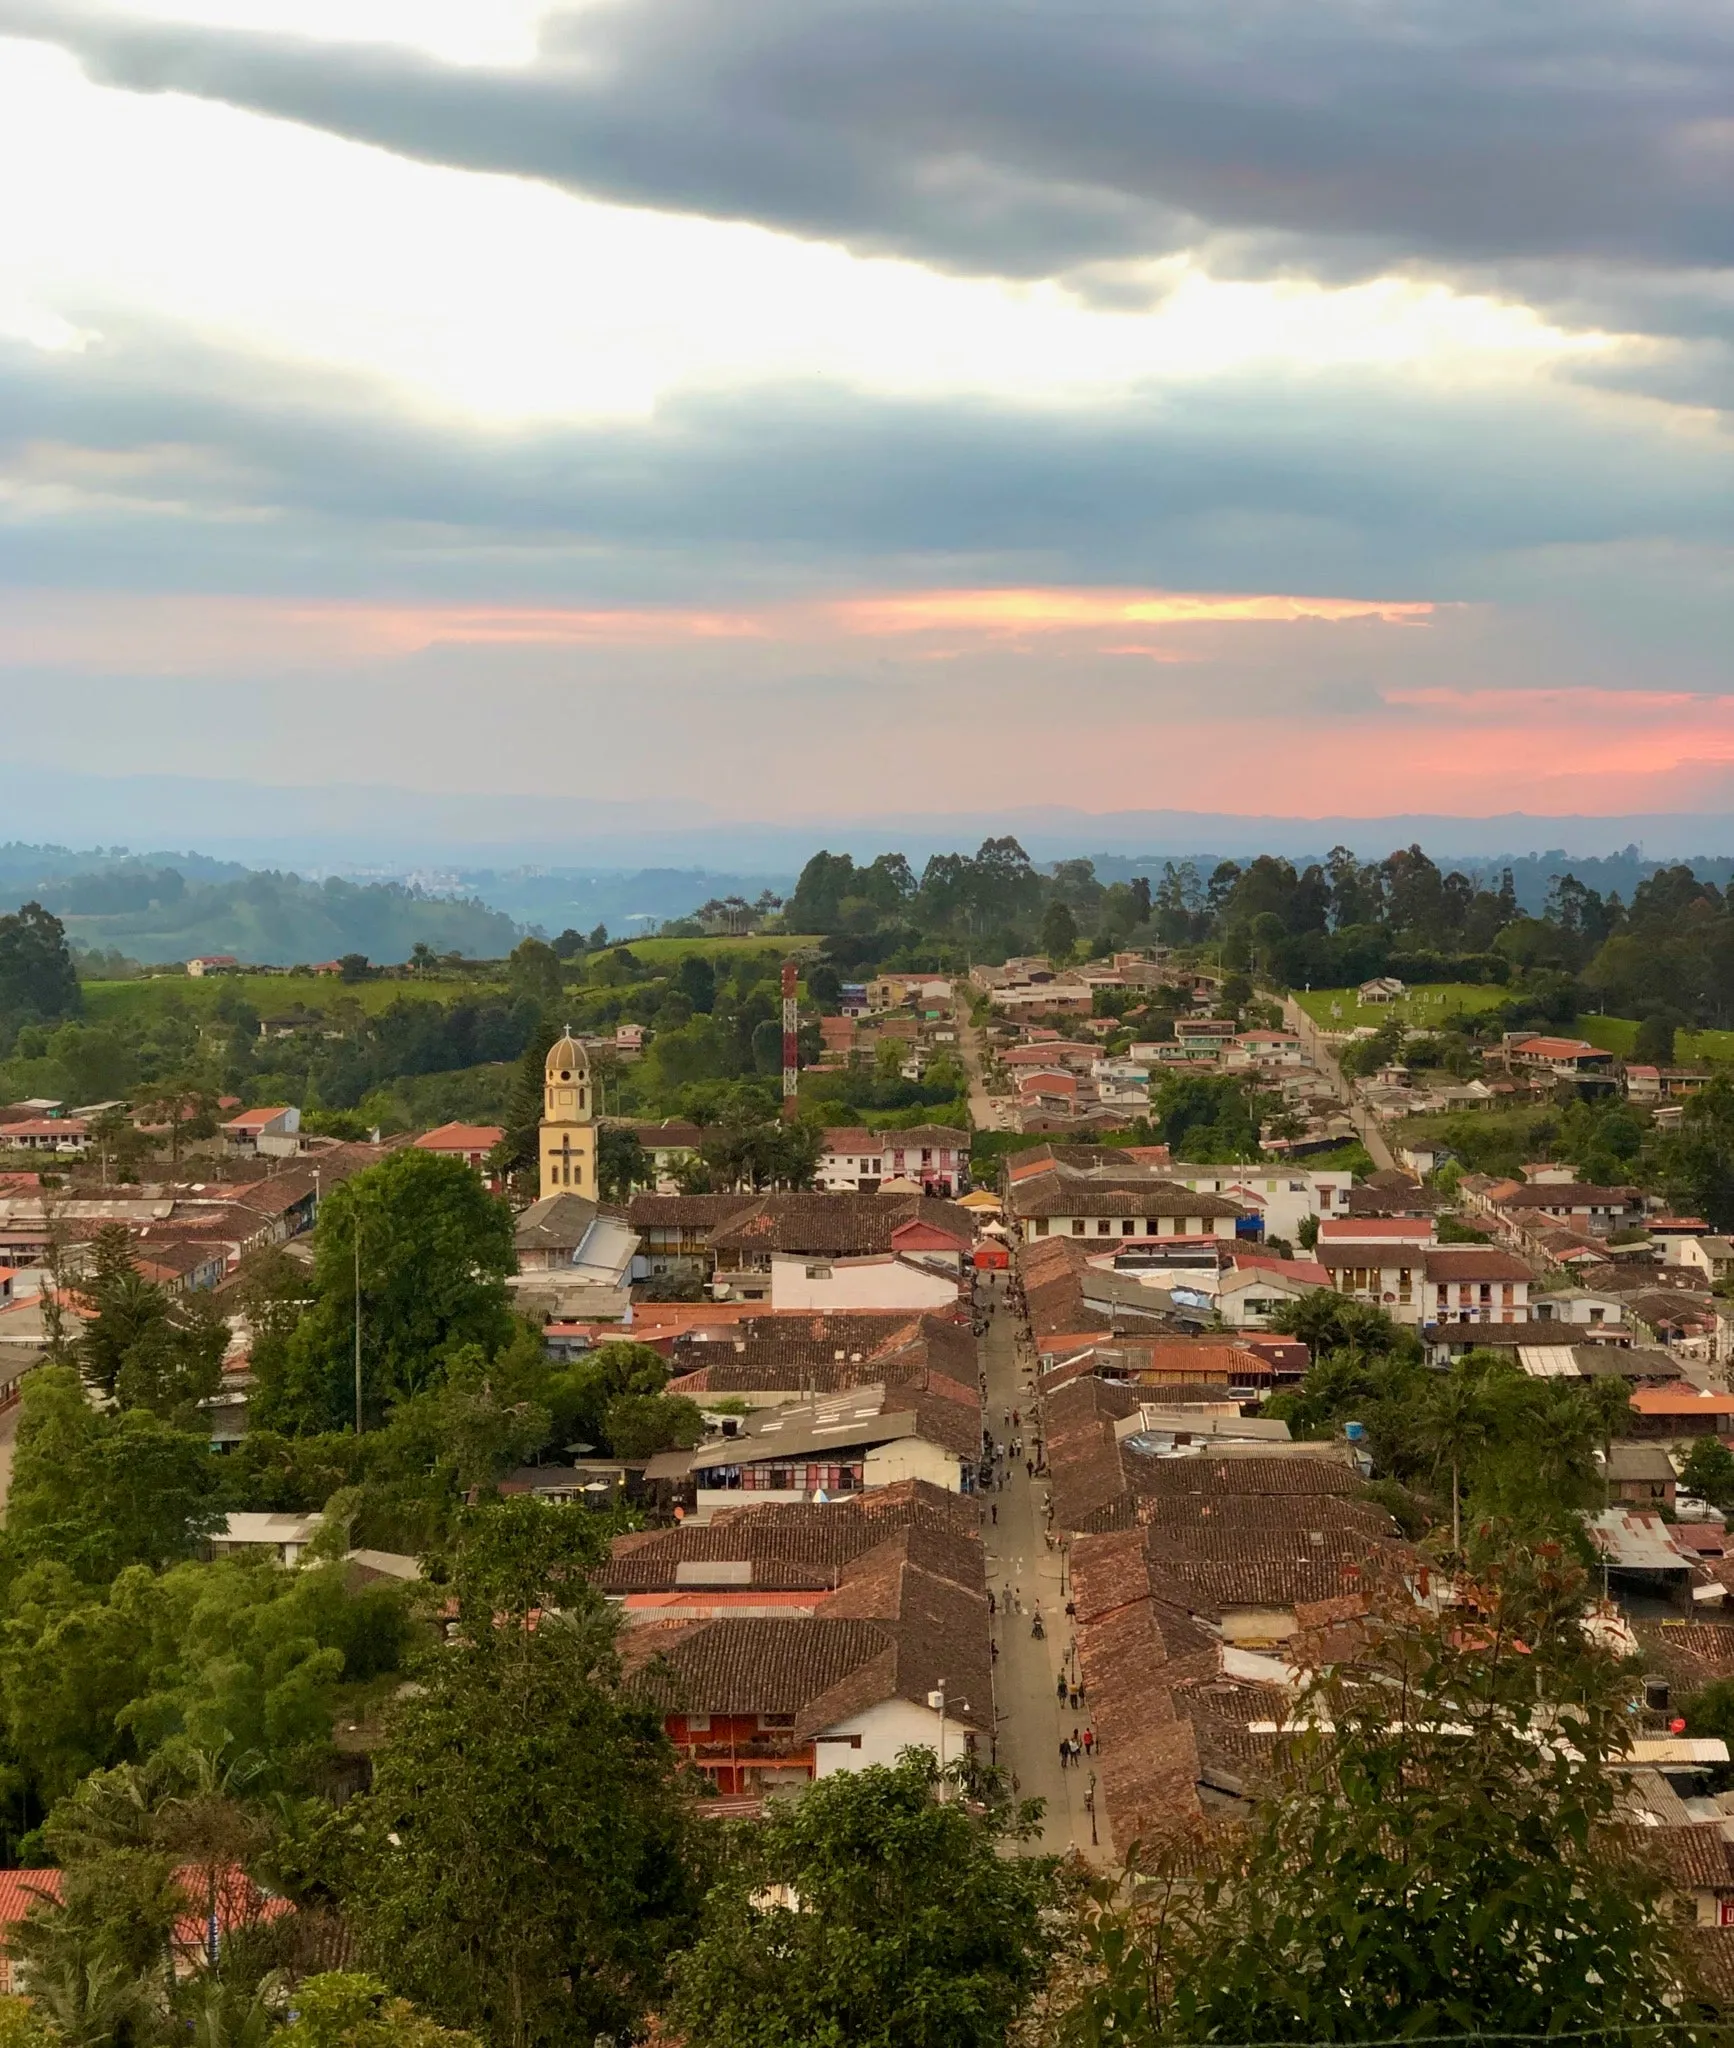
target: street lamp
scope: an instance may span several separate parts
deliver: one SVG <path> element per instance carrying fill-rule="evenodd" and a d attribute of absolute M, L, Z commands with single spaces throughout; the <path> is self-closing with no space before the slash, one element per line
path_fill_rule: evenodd
<path fill-rule="evenodd" d="M 939 1764 L 940 1772 L 939 1797 L 943 1801 L 945 1794 L 945 1771 L 946 1701 L 945 1682 L 942 1678 L 938 1687 L 928 1691 L 927 1698 L 928 1706 L 938 1713 L 940 1722 L 939 1735 Z"/>

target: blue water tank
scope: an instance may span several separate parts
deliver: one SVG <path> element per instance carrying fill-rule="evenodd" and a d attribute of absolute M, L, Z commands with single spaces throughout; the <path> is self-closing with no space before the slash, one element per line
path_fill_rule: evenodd
<path fill-rule="evenodd" d="M 1364 1425 L 1358 1422 L 1351 1421 L 1344 1424 L 1345 1437 L 1352 1443 L 1357 1443 L 1363 1440 L 1365 1436 Z"/>

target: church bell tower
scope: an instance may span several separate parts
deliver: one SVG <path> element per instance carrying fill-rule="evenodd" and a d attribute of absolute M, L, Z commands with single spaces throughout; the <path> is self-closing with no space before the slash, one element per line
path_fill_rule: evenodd
<path fill-rule="evenodd" d="M 544 1111 L 539 1132 L 540 1195 L 574 1192 L 593 1201 L 598 1199 L 596 1164 L 596 1130 L 592 1107 L 591 1078 L 587 1054 L 568 1029 L 548 1052 L 545 1067 Z"/>

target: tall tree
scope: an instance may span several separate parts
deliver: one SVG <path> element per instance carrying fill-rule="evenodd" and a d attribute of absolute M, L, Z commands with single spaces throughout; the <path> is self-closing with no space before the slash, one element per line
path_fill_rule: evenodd
<path fill-rule="evenodd" d="M 268 1371 L 259 1364 L 258 1422 L 294 1433 L 315 1432 L 353 1422 L 358 1274 L 363 1416 L 375 1422 L 394 1403 L 438 1382 L 449 1348 L 474 1343 L 491 1353 L 509 1340 L 513 1327 L 503 1280 L 516 1267 L 511 1214 L 463 1162 L 407 1147 L 334 1189 L 323 1201 L 315 1238 L 312 1305 Z"/>
<path fill-rule="evenodd" d="M 721 1879 L 706 1901 L 701 1937 L 679 1962 L 672 2016 L 691 2048 L 781 2048 L 821 2042 L 836 2048 L 998 2048 L 1045 1970 L 1048 1941 L 1043 1916 L 1055 1899 L 1047 1862 L 1004 1852 L 1032 1832 L 1039 1807 L 1012 1808 L 945 1795 L 933 1754 L 908 1751 L 897 1766 L 836 1773 L 735 1835 Z"/>
<path fill-rule="evenodd" d="M 594 1519 L 521 1499 L 476 1512 L 465 1524 L 454 1570 L 458 1636 L 425 1659 L 414 1691 L 398 1700 L 368 1798 L 355 1804 L 358 1876 L 346 1904 L 382 1977 L 444 2023 L 478 2030 L 500 2048 L 575 2048 L 628 2033 L 661 1992 L 669 1953 L 689 1932 L 696 1906 L 687 1802 L 654 1705 L 620 1689 L 611 1615 L 584 1578 L 604 1540 Z"/>
<path fill-rule="evenodd" d="M 1258 1818 L 1118 1900 L 1102 1898 L 1086 1930 L 1095 1973 L 1064 2035 L 1083 2048 L 1147 2048 L 1160 2042 L 1357 2042 L 1404 2036 L 1628 2036 L 1672 2028 L 1688 1972 L 1657 1877 L 1635 1861 L 1617 1826 L 1618 1766 L 1630 1740 L 1629 1679 L 1581 1630 L 1584 1576 L 1558 1554 L 1480 1560 L 1476 1615 L 1418 1608 L 1401 1592 L 1372 1617 L 1359 1653 L 1313 1677 L 1291 1717 L 1304 1732 L 1288 1743 Z"/>
<path fill-rule="evenodd" d="M 62 922 L 36 902 L 27 902 L 15 913 L 0 918 L 0 1024 L 6 1025 L 6 1044 L 20 1024 L 75 1017 L 82 1013 L 82 994 Z"/>
<path fill-rule="evenodd" d="M 79 1375 L 70 1368 L 43 1365 L 26 1377 L 4 1536 L 3 1551 L 14 1562 L 56 1561 L 86 1584 L 105 1584 L 129 1563 L 161 1566 L 188 1553 L 199 1536 L 222 1519 L 215 1501 L 218 1473 L 207 1443 L 139 1408 L 106 1414 L 92 1410 Z"/>

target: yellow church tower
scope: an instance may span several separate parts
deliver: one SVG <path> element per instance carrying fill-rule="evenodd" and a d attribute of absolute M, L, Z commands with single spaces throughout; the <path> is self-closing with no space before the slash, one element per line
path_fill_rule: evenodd
<path fill-rule="evenodd" d="M 596 1131 L 591 1104 L 591 1080 L 587 1054 L 568 1029 L 546 1055 L 544 1113 L 539 1127 L 540 1196 L 571 1192 L 597 1200 Z"/>

